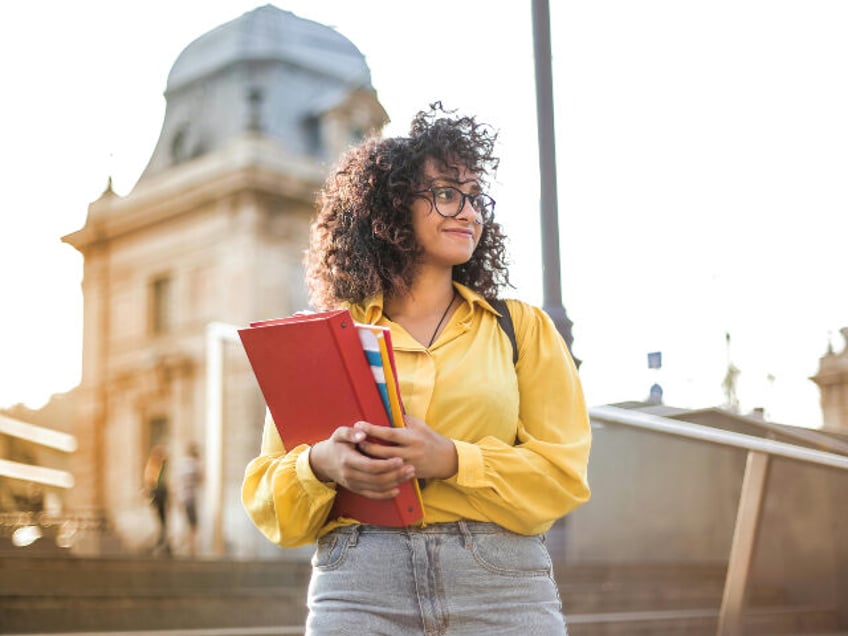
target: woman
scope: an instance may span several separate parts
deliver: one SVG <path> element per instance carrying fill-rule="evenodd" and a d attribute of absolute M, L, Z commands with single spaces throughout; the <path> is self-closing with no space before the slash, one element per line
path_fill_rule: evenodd
<path fill-rule="evenodd" d="M 512 347 L 490 302 L 508 280 L 503 232 L 493 218 L 494 202 L 483 190 L 498 161 L 493 154 L 496 135 L 473 117 L 454 116 L 437 105 L 415 117 L 408 137 L 367 141 L 347 152 L 324 186 L 307 256 L 308 281 L 315 308 L 349 307 L 355 320 L 390 327 L 406 415 L 406 427 L 393 429 L 362 422 L 337 428 L 328 440 L 285 450 L 272 421 L 266 421 L 260 455 L 246 467 L 242 502 L 256 525 L 271 541 L 287 547 L 317 542 L 308 600 L 307 634 L 499 634 L 565 634 L 565 622 L 543 535 L 555 521 L 588 499 L 587 466 L 591 435 L 580 383 L 569 352 L 550 319 L 539 309 L 513 299 L 507 303 L 515 328 L 519 356 L 514 365 Z M 423 526 L 399 529 L 360 525 L 353 519 L 328 519 L 337 484 L 380 500 L 396 496 L 398 485 L 414 477 L 423 483 Z M 388 445 L 365 441 L 366 437 L 384 440 Z"/>
<path fill-rule="evenodd" d="M 143 479 L 144 485 L 156 514 L 158 522 L 158 531 L 156 543 L 153 547 L 153 553 L 163 553 L 170 556 L 171 550 L 168 535 L 167 523 L 168 501 L 167 468 L 167 453 L 164 446 L 156 444 L 151 450 L 144 468 Z"/>
<path fill-rule="evenodd" d="M 199 446 L 194 442 L 188 442 L 186 449 L 186 454 L 180 459 L 175 468 L 177 492 L 177 497 L 184 513 L 187 525 L 186 542 L 186 552 L 191 557 L 195 557 L 197 553 L 197 539 L 198 517 L 197 502 L 199 489 L 203 479 L 203 473 L 200 458 Z"/>

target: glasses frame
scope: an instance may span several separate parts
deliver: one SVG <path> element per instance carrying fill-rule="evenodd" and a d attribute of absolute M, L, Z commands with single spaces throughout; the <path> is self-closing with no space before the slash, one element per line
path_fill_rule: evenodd
<path fill-rule="evenodd" d="M 481 222 L 475 218 L 475 223 L 481 225 L 491 224 L 494 219 L 494 213 L 496 202 L 492 197 L 487 194 L 482 192 L 476 193 L 466 193 L 454 186 L 444 185 L 446 186 L 431 186 L 426 189 L 412 192 L 418 196 L 423 196 L 429 194 L 433 206 L 437 213 L 444 218 L 455 218 L 461 214 L 467 199 L 471 204 L 472 209 L 482 220 Z M 439 208 L 436 198 L 436 194 L 435 190 L 443 190 L 449 189 L 459 193 L 461 200 L 457 211 L 453 214 L 445 214 Z M 489 204 L 489 212 L 478 211 L 474 201 L 481 200 Z"/>

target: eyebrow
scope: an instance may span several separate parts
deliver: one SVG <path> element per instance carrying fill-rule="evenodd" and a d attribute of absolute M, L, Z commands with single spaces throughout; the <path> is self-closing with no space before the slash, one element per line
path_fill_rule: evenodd
<path fill-rule="evenodd" d="M 427 177 L 428 187 L 431 187 L 438 182 L 441 181 L 454 186 L 462 186 L 467 184 L 471 184 L 472 190 L 478 193 L 483 191 L 482 187 L 478 179 L 474 178 L 462 181 L 443 175 L 439 175 L 434 177 Z"/>

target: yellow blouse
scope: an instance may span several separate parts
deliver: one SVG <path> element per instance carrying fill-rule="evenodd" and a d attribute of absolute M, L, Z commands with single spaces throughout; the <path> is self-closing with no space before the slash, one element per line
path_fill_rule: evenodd
<path fill-rule="evenodd" d="M 555 521 L 589 499 L 587 469 L 591 440 L 590 425 L 579 377 L 566 345 L 549 317 L 540 309 L 514 299 L 507 302 L 514 324 L 519 352 L 518 362 L 513 366 L 511 343 L 497 322 L 497 313 L 485 299 L 465 286 L 454 283 L 463 302 L 429 350 L 398 325 L 383 317 L 381 296 L 350 308 L 355 321 L 390 326 L 405 412 L 426 422 L 430 427 L 454 441 L 458 455 L 458 473 L 446 480 L 430 480 L 423 490 L 424 524 L 462 520 L 491 521 L 519 534 L 545 533 Z M 356 521 L 326 519 L 335 495 L 335 485 L 320 482 L 310 469 L 306 444 L 286 451 L 269 416 L 264 427 L 260 455 L 247 465 L 242 488 L 242 504 L 259 530 L 274 543 L 289 547 L 310 543 L 334 528 Z"/>

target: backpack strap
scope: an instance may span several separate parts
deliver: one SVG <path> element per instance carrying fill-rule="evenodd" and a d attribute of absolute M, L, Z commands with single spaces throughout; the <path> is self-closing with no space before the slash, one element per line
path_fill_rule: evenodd
<path fill-rule="evenodd" d="M 496 299 L 489 302 L 492 306 L 500 315 L 498 318 L 498 323 L 509 339 L 511 343 L 513 352 L 513 365 L 517 364 L 518 358 L 518 349 L 513 322 L 511 315 L 505 300 L 501 299 Z"/>

